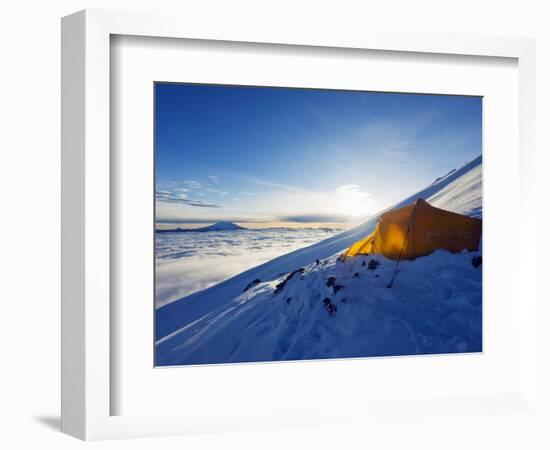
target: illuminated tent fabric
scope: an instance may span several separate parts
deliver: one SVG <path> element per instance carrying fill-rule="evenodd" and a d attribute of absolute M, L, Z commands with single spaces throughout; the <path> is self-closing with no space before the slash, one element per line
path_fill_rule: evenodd
<path fill-rule="evenodd" d="M 482 220 L 443 210 L 432 206 L 422 199 L 418 199 L 415 203 L 395 210 L 389 211 L 381 215 L 373 232 L 365 238 L 355 243 L 344 253 L 345 257 L 349 256 L 373 254 L 381 254 L 393 260 L 412 259 L 430 254 L 439 248 L 452 252 L 457 253 L 463 250 L 473 251 L 478 249 L 482 230 Z"/>

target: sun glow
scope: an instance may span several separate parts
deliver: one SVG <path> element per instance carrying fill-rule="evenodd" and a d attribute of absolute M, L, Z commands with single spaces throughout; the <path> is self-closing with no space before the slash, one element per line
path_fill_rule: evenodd
<path fill-rule="evenodd" d="M 359 217 L 368 215 L 372 213 L 375 206 L 375 202 L 372 198 L 371 194 L 367 192 L 363 192 L 358 185 L 344 185 L 337 188 L 335 192 L 337 195 L 338 210 L 341 214 L 352 217 Z"/>

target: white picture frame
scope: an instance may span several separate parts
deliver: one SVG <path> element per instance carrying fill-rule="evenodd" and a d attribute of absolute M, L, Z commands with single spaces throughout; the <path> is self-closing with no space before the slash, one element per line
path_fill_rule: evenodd
<path fill-rule="evenodd" d="M 312 32 L 301 29 L 280 29 L 273 25 L 255 22 L 235 27 L 228 23 L 196 23 L 192 17 L 176 17 L 169 15 L 87 10 L 63 18 L 62 25 L 62 212 L 62 430 L 66 433 L 87 440 L 155 436 L 212 431 L 254 429 L 295 424 L 325 423 L 336 417 L 352 417 L 366 421 L 380 415 L 387 416 L 391 407 L 381 402 L 335 405 L 330 413 L 309 414 L 317 406 L 307 405 L 294 411 L 283 408 L 274 409 L 269 413 L 252 414 L 253 419 L 245 423 L 231 420 L 231 410 L 215 415 L 164 414 L 112 415 L 111 397 L 113 389 L 110 368 L 113 356 L 110 337 L 116 324 L 111 321 L 110 298 L 113 282 L 110 278 L 111 238 L 110 184 L 116 175 L 110 169 L 110 40 L 112 35 L 194 39 L 251 43 L 280 44 L 339 49 L 360 49 L 401 52 L 511 58 L 518 60 L 519 86 L 519 198 L 525 199 L 518 206 L 524 229 L 535 228 L 534 187 L 530 181 L 535 165 L 535 44 L 533 39 L 432 33 L 423 34 L 357 30 Z M 522 286 L 521 304 L 518 310 L 518 350 L 521 363 L 516 390 L 481 399 L 481 395 L 462 398 L 433 398 L 410 404 L 410 412 L 426 408 L 443 415 L 450 411 L 461 414 L 494 413 L 504 406 L 518 412 L 536 410 L 536 287 L 523 282 L 529 275 L 527 267 L 519 265 L 517 284 Z M 534 233 L 524 233 L 524 241 L 518 257 L 536 261 L 536 237 Z"/>

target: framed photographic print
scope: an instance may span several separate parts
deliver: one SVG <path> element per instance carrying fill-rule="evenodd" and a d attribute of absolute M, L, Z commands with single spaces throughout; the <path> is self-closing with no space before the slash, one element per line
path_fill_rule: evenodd
<path fill-rule="evenodd" d="M 156 267 L 156 366 L 474 352 L 482 352 L 482 97 L 241 86 L 159 83 L 155 84 Z"/>
<path fill-rule="evenodd" d="M 186 18 L 150 14 L 85 11 L 63 18 L 63 248 L 62 429 L 67 433 L 86 440 L 343 423 L 373 423 L 379 419 L 490 415 L 505 410 L 520 414 L 533 411 L 536 394 L 536 294 L 531 269 L 520 263 L 536 251 L 529 178 L 534 164 L 534 44 L 530 39 L 373 31 L 280 29 L 269 24 L 243 22 L 240 28 L 221 23 L 213 28 Z M 522 245 L 510 244 L 519 232 Z"/>

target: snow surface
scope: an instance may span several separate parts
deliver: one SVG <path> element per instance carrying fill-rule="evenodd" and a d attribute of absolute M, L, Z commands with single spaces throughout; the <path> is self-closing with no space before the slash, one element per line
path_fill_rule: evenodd
<path fill-rule="evenodd" d="M 381 264 L 374 270 L 368 270 L 369 259 L 359 258 L 338 263 L 337 256 L 354 242 L 371 232 L 377 220 L 378 214 L 361 225 L 312 245 L 276 258 L 216 285 L 159 308 L 156 313 L 156 365 L 196 364 L 361 356 L 481 351 L 481 268 L 472 266 L 472 258 L 482 253 L 451 254 L 443 251 L 412 261 L 401 262 L 395 283 L 391 289 L 386 288 L 396 263 L 379 256 L 374 258 Z M 481 156 L 463 167 L 446 175 L 423 190 L 395 205 L 390 209 L 402 207 L 422 197 L 433 205 L 447 210 L 480 217 L 482 212 L 481 185 Z M 287 281 L 282 289 L 277 287 L 295 270 L 302 270 Z M 341 286 L 338 291 L 328 282 Z"/>

